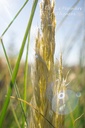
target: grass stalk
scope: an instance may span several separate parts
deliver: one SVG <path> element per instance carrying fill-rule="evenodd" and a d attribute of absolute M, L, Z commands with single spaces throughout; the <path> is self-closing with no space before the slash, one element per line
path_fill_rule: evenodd
<path fill-rule="evenodd" d="M 23 98 L 25 102 L 27 99 L 27 84 L 28 70 L 28 53 L 29 47 L 30 37 L 30 33 L 29 31 L 28 37 L 27 46 L 26 53 L 25 66 L 24 79 L 24 95 Z M 26 103 L 23 104 L 25 114 L 26 116 L 27 109 L 26 111 L 27 105 Z M 23 121 L 23 128 L 25 127 L 26 123 L 25 119 L 23 117 L 22 123 Z"/>
<path fill-rule="evenodd" d="M 11 103 L 11 107 L 14 118 L 18 127 L 19 128 L 21 128 L 16 114 L 12 104 Z"/>
<path fill-rule="evenodd" d="M 13 72 L 10 64 L 9 59 L 4 46 L 3 40 L 1 38 L 1 42 L 3 49 L 6 59 L 9 71 L 11 77 L 12 79 L 12 74 Z M 16 85 L 16 81 L 14 85 L 14 86 L 17 97 L 21 98 L 18 88 L 17 83 Z M 27 123 L 26 119 L 26 116 L 24 110 L 22 102 L 20 102 L 20 104 L 23 114 L 25 120 Z M 13 110 L 14 118 L 15 116 L 14 112 Z"/>
<path fill-rule="evenodd" d="M 30 38 L 30 34 L 29 32 L 27 44 L 26 54 L 25 67 L 24 80 L 24 100 L 26 100 L 27 94 L 27 83 L 28 71 L 28 54 L 29 46 Z M 26 113 L 26 104 L 24 104 L 24 109 Z"/>
<path fill-rule="evenodd" d="M 46 122 L 46 120 L 42 118 L 39 114 L 32 110 L 31 111 L 30 124 L 30 128 L 42 128 L 47 127 L 45 128 L 50 128 L 53 126 L 49 125 L 54 123 L 53 122 L 53 114 L 50 102 L 48 100 L 46 95 L 50 95 L 46 93 L 48 92 L 47 91 L 50 87 L 51 83 L 54 83 L 55 80 L 54 79 L 55 74 L 54 69 L 54 59 L 55 41 L 55 27 L 56 23 L 55 23 L 54 6 L 54 1 L 52 0 L 52 2 L 49 0 L 43 0 L 41 3 L 41 29 L 38 33 L 36 40 L 35 51 L 36 52 L 35 57 L 35 61 L 33 74 L 32 78 L 33 90 L 33 95 L 31 103 L 36 107 L 38 111 L 44 115 L 44 117 L 48 119 L 50 123 Z M 52 112 L 52 114 L 49 113 Z M 53 125 L 54 127 L 56 126 L 54 125 Z"/>
<path fill-rule="evenodd" d="M 24 48 L 28 34 L 30 30 L 33 18 L 35 11 L 38 1 L 39 0 L 35 0 L 33 4 L 31 13 L 30 17 L 26 30 L 25 35 L 23 39 L 21 48 L 19 54 L 15 67 L 13 71 L 12 77 L 8 91 L 7 96 L 6 98 L 1 112 L 0 115 L 1 119 L 0 117 L 0 128 L 2 128 L 4 119 L 5 119 L 6 112 L 10 101 L 10 96 L 12 93 L 13 86 L 15 83 L 18 71 L 21 59 L 24 49 Z"/>
<path fill-rule="evenodd" d="M 20 101 L 29 106 L 33 109 L 41 116 L 51 125 L 51 127 L 55 128 L 44 115 L 38 111 L 35 107 L 36 106 L 34 106 L 28 102 L 20 98 L 17 98 L 13 96 L 9 97 L 12 99 L 16 99 L 16 100 Z"/>
<path fill-rule="evenodd" d="M 4 35 L 10 27 L 15 20 L 23 9 L 25 7 L 29 0 L 26 0 L 22 7 L 20 9 L 14 17 L 7 27 L 2 34 L 1 37 L 5 36 Z"/>

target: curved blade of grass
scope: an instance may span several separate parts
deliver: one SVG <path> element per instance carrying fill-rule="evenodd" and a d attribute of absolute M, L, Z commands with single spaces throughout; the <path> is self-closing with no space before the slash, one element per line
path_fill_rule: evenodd
<path fill-rule="evenodd" d="M 26 102 L 27 98 L 27 84 L 28 70 L 28 53 L 29 47 L 30 37 L 30 33 L 29 31 L 27 44 L 26 55 L 25 66 L 24 79 L 24 94 L 23 98 Z M 22 120 L 23 124 L 23 128 L 25 127 L 26 123 L 25 119 L 23 118 Z M 23 106 L 24 104 L 24 111 L 26 115 L 26 106 L 27 106 L 24 102 Z"/>
<path fill-rule="evenodd" d="M 29 0 L 26 0 L 22 7 L 20 9 L 14 17 L 7 27 L 2 34 L 1 37 L 4 36 L 4 35 L 10 27 L 15 20 L 23 9 L 25 7 Z M 9 71 L 10 73 L 11 78 L 12 76 L 12 69 L 10 64 L 9 61 L 5 48 L 4 44 L 2 40 L 2 38 L 1 40 L 0 38 L 1 42 L 4 52 L 8 66 Z M 14 86 L 18 97 L 20 97 L 20 95 L 18 89 L 16 85 L 16 84 L 15 82 L 15 86 Z M 21 107 L 26 121 L 26 115 L 25 115 L 22 103 L 20 101 Z"/>
<path fill-rule="evenodd" d="M 12 24 L 18 16 L 22 10 L 28 2 L 30 0 L 26 0 L 26 1 L 17 13 L 9 24 L 2 34 L 1 37 L 4 36 L 4 35 Z"/>
<path fill-rule="evenodd" d="M 19 54 L 17 61 L 17 62 L 13 71 L 12 77 L 8 91 L 7 96 L 4 103 L 3 108 L 0 115 L 0 128 L 2 128 L 3 123 L 6 113 L 10 100 L 10 96 L 12 93 L 13 86 L 15 82 L 17 75 L 20 63 L 21 59 L 24 49 L 27 37 L 30 30 L 33 18 L 35 11 L 38 1 L 39 0 L 34 0 L 31 13 L 30 17 L 26 30 L 25 35 L 23 39 L 21 48 Z"/>
<path fill-rule="evenodd" d="M 14 118 L 18 127 L 19 128 L 21 128 L 17 117 L 14 109 L 12 103 L 11 106 Z"/>
<path fill-rule="evenodd" d="M 62 25 L 64 21 L 65 21 L 68 16 L 73 10 L 80 1 L 81 0 L 77 0 L 71 8 L 70 8 L 65 16 L 61 21 L 57 27 L 57 32 Z"/>
<path fill-rule="evenodd" d="M 28 69 L 28 54 L 29 46 L 30 38 L 30 34 L 29 32 L 28 38 L 27 47 L 26 54 L 25 67 L 24 82 L 24 100 L 26 100 L 27 92 L 26 94 L 27 88 L 26 90 L 27 86 L 27 81 Z M 24 104 L 24 109 L 26 113 L 26 104 Z"/>
<path fill-rule="evenodd" d="M 74 126 L 76 122 L 83 116 L 84 116 L 84 112 L 83 114 L 78 117 L 78 118 L 74 120 Z"/>
<path fill-rule="evenodd" d="M 12 70 L 8 57 L 4 46 L 3 41 L 4 40 L 0 39 L 3 49 L 6 59 L 9 71 L 11 77 L 12 79 Z M 17 84 L 16 83 L 15 81 L 14 87 L 16 92 L 17 97 L 21 98 L 18 88 Z M 26 123 L 27 121 L 26 120 L 26 116 L 24 110 L 22 102 L 20 102 L 21 107 Z M 15 116 L 14 115 L 14 117 L 15 117 Z"/>
<path fill-rule="evenodd" d="M 18 100 L 22 102 L 23 102 L 29 106 L 42 116 L 53 128 L 57 128 L 55 126 L 54 127 L 52 123 L 51 125 L 51 122 L 40 112 L 31 104 L 28 102 L 22 99 L 14 97 L 15 96 L 11 96 L 10 98 Z"/>

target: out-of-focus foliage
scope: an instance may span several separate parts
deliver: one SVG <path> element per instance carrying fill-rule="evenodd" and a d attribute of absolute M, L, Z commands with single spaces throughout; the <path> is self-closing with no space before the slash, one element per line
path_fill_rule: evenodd
<path fill-rule="evenodd" d="M 0 111 L 1 111 L 4 101 L 5 97 L 7 93 L 7 89 L 9 85 L 10 79 L 10 77 L 6 62 L 5 61 L 5 60 L 0 58 Z M 13 107 L 15 111 L 18 118 L 20 124 L 22 125 L 22 115 L 23 113 L 20 106 L 20 102 L 17 100 L 11 99 L 10 102 L 6 117 L 5 121 L 3 125 L 3 128 L 7 127 L 8 128 L 15 128 L 15 127 L 17 128 L 17 123 L 16 125 L 15 119 L 13 115 L 11 107 L 11 102 L 13 105 Z M 19 70 L 16 81 L 19 89 L 20 95 L 21 93 L 21 98 L 23 98 L 23 94 L 24 78 L 24 63 L 22 62 L 20 67 Z M 28 75 L 27 88 L 27 101 L 29 102 L 31 97 L 32 91 L 31 82 L 30 75 Z M 15 62 L 14 58 L 13 60 L 12 58 L 10 61 L 12 68 L 14 68 Z M 14 89 L 12 95 L 16 97 L 16 93 Z M 29 115 L 29 107 L 27 107 L 27 110 L 28 114 L 26 115 Z M 29 67 L 28 74 L 30 74 L 30 65 Z"/>
<path fill-rule="evenodd" d="M 72 112 L 73 116 L 73 119 L 75 123 L 74 124 L 75 128 L 84 128 L 85 126 L 85 104 L 84 100 L 85 96 L 85 70 L 84 66 L 83 68 L 75 66 L 76 67 L 72 67 L 71 69 L 71 73 L 69 75 L 68 80 L 71 81 L 72 79 L 72 82 L 70 84 L 70 88 L 76 92 L 77 92 L 81 93 L 81 97 L 79 98 L 79 102 L 76 109 Z M 71 119 L 71 115 L 67 115 L 66 117 L 65 124 L 65 128 L 69 128 L 67 127 L 72 128 L 73 128 L 73 123 Z M 69 89 L 69 86 L 68 87 Z"/>
<path fill-rule="evenodd" d="M 84 78 L 85 74 L 85 68 L 76 67 L 76 66 L 74 67 L 69 67 L 71 68 L 65 67 L 63 68 L 65 77 L 66 76 L 67 71 L 71 69 L 71 70 L 68 76 L 68 82 L 71 81 L 72 81 L 68 87 L 69 88 L 75 91 L 76 92 L 80 92 L 81 94 L 81 96 L 77 107 L 72 113 L 74 121 L 79 117 L 80 117 L 75 123 L 75 128 L 85 128 L 85 101 L 84 103 L 85 99 L 85 76 Z M 8 84 L 10 80 L 10 76 L 7 68 L 6 62 L 2 59 L 0 59 L 0 110 L 1 110 L 5 97 L 7 90 Z M 16 123 L 11 109 L 11 105 L 9 105 L 9 106 L 6 117 L 3 127 L 3 128 L 7 127 L 8 128 L 16 128 L 14 127 L 18 128 Z M 23 94 L 23 84 L 24 76 L 23 78 L 24 74 L 24 63 L 22 62 L 18 73 L 17 80 L 16 80 L 18 85 L 21 96 L 24 97 L 22 96 Z M 21 125 L 22 123 L 22 114 L 23 114 L 20 107 L 19 101 L 11 99 L 10 103 L 12 103 L 15 111 L 18 117 L 18 119 Z M 31 79 L 30 74 L 30 67 L 29 65 L 29 70 L 27 89 L 27 101 L 30 101 L 32 93 Z M 65 119 L 64 122 L 65 126 L 62 126 L 66 128 L 70 127 L 68 128 L 73 128 L 73 122 L 71 118 L 71 114 L 67 114 L 69 115 L 65 115 Z M 13 68 L 15 64 L 15 60 L 10 60 L 12 67 Z M 27 115 L 28 121 L 29 123 L 29 116 L 30 118 L 29 111 L 29 106 L 27 109 L 28 117 Z M 13 96 L 16 96 L 14 89 L 13 91 Z"/>

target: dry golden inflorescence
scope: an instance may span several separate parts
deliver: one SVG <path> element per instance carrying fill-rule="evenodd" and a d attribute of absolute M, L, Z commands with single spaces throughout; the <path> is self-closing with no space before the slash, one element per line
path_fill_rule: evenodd
<path fill-rule="evenodd" d="M 43 114 L 46 119 L 43 118 L 39 113 L 34 110 L 31 109 L 30 122 L 30 128 L 51 128 L 53 124 L 54 127 L 60 128 L 60 127 L 62 123 L 62 116 L 60 116 L 56 114 L 52 111 L 52 105 L 51 101 L 54 94 L 54 89 L 52 89 L 52 86 L 56 86 L 55 84 L 56 78 L 54 66 L 54 60 L 55 42 L 55 31 L 56 23 L 54 11 L 54 4 L 55 6 L 54 0 L 50 1 L 51 0 L 43 0 L 41 3 L 40 7 L 41 13 L 41 28 L 38 32 L 36 40 L 35 51 L 35 61 L 34 70 L 32 74 L 33 74 L 32 78 L 33 90 L 33 96 L 31 102 L 33 106 L 35 106 L 38 111 Z M 47 95 L 52 95 L 50 96 L 50 102 L 49 99 Z M 47 118 L 48 120 L 48 121 L 46 120 Z M 48 94 L 47 93 L 48 91 Z"/>

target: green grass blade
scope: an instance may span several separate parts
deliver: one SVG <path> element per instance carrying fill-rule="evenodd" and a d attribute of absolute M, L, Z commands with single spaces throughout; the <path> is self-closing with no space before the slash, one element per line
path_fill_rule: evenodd
<path fill-rule="evenodd" d="M 12 103 L 11 106 L 14 118 L 18 127 L 19 128 L 21 128 L 17 117 L 14 109 Z"/>
<path fill-rule="evenodd" d="M 3 49 L 6 59 L 9 71 L 11 77 L 12 79 L 12 70 L 8 57 L 4 46 L 3 41 L 4 40 L 0 39 Z M 21 98 L 18 88 L 17 84 L 16 83 L 15 81 L 14 87 L 16 92 L 17 97 L 20 97 Z M 24 116 L 25 121 L 28 122 L 26 120 L 26 116 L 24 110 L 22 102 L 20 101 L 21 108 Z M 14 117 L 15 117 L 15 116 L 14 115 Z"/>
<path fill-rule="evenodd" d="M 28 53 L 29 47 L 30 37 L 30 33 L 29 31 L 28 37 L 27 46 L 26 53 L 25 66 L 24 79 L 24 94 L 23 98 L 26 102 L 27 98 L 27 84 L 28 70 Z M 24 111 L 26 115 L 26 110 L 27 112 L 26 107 L 27 106 L 24 102 L 23 106 L 24 104 Z M 23 123 L 23 128 L 24 128 L 26 123 L 24 119 L 24 117 L 22 121 Z"/>
<path fill-rule="evenodd" d="M 1 37 L 4 36 L 4 35 L 10 27 L 15 20 L 23 9 L 28 2 L 30 0 L 26 0 L 26 1 L 17 13 L 9 24 L 2 34 Z"/>
<path fill-rule="evenodd" d="M 27 88 L 26 90 L 27 84 L 27 80 L 28 68 L 28 52 L 30 39 L 30 34 L 29 32 L 27 45 L 26 55 L 25 68 L 24 83 L 24 100 L 26 100 L 27 92 L 26 94 Z M 24 109 L 26 112 L 26 104 L 24 102 Z"/>
<path fill-rule="evenodd" d="M 31 14 L 30 17 L 26 30 L 25 35 L 23 39 L 21 48 L 19 54 L 15 67 L 13 71 L 12 77 L 8 91 L 7 96 L 4 103 L 3 108 L 0 115 L 0 128 L 2 128 L 3 123 L 6 113 L 10 100 L 10 95 L 12 94 L 12 90 L 14 83 L 15 83 L 18 71 L 21 59 L 24 49 L 27 37 L 30 30 L 33 18 L 35 11 L 38 1 L 39 0 L 34 0 L 34 2 L 32 8 Z"/>

